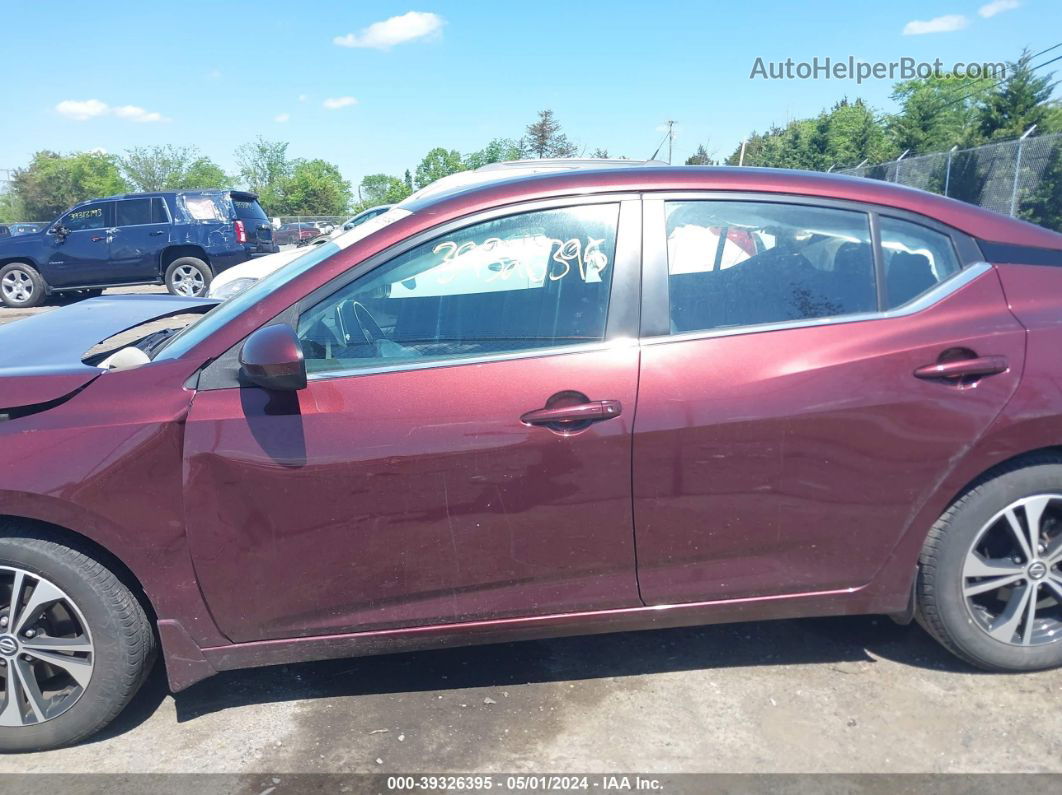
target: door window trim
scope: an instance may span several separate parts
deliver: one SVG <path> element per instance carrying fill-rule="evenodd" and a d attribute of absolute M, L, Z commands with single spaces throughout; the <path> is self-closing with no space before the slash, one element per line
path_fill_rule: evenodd
<path fill-rule="evenodd" d="M 800 195 L 742 191 L 661 191 L 643 193 L 643 264 L 640 338 L 643 344 L 717 337 L 899 317 L 922 311 L 991 269 L 972 237 L 925 216 L 904 210 L 848 200 Z M 868 217 L 874 263 L 878 311 L 692 331 L 676 334 L 670 332 L 670 305 L 665 203 L 674 201 L 724 201 L 792 205 L 860 212 Z M 890 310 L 886 309 L 885 273 L 880 234 L 880 220 L 882 216 L 922 226 L 949 239 L 961 269 L 908 303 Z"/>

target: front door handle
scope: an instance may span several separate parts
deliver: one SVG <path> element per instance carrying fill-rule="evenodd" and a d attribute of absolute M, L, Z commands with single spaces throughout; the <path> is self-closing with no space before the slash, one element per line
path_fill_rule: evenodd
<path fill-rule="evenodd" d="M 165 234 L 165 230 L 157 230 L 149 232 L 149 236 L 160 236 L 164 234 Z"/>
<path fill-rule="evenodd" d="M 91 242 L 100 242 L 108 240 L 108 236 L 92 236 L 90 239 Z"/>
<path fill-rule="evenodd" d="M 916 369 L 913 374 L 918 378 L 931 379 L 955 379 L 965 377 L 977 377 L 1003 373 L 1008 369 L 1007 359 L 1003 356 L 995 355 L 941 362 L 923 366 Z"/>
<path fill-rule="evenodd" d="M 623 409 L 619 400 L 601 400 L 588 402 L 576 405 L 553 408 L 543 408 L 530 411 L 521 416 L 521 422 L 530 425 L 577 424 L 606 420 L 620 415 Z"/>

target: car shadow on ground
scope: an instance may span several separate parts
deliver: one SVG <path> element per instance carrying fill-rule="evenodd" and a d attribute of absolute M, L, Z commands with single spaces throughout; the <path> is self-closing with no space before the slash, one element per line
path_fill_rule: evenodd
<path fill-rule="evenodd" d="M 576 637 L 295 664 L 224 672 L 174 696 L 179 722 L 234 707 L 284 701 L 409 692 L 435 691 L 633 676 L 717 668 L 804 665 L 837 665 L 838 676 L 856 672 L 851 663 L 875 663 L 879 658 L 910 666 L 967 675 L 980 673 L 946 652 L 917 625 L 900 626 L 881 616 L 854 616 L 732 624 Z M 127 732 L 148 719 L 156 711 L 168 692 L 161 663 L 131 706 L 96 739 L 100 740 Z"/>

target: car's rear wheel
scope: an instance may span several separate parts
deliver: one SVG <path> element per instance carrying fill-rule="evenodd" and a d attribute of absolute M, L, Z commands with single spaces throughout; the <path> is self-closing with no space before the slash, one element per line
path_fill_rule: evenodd
<path fill-rule="evenodd" d="M 200 297 L 206 295 L 213 275 L 209 265 L 202 260 L 194 257 L 182 257 L 173 261 L 166 270 L 165 283 L 169 292 L 174 295 L 189 297 Z"/>
<path fill-rule="evenodd" d="M 1003 469 L 976 485 L 953 504 L 932 529 L 923 550 L 918 585 L 918 615 L 923 626 L 951 651 L 973 664 L 990 670 L 1027 671 L 1062 666 L 1062 457 L 1040 457 Z"/>
<path fill-rule="evenodd" d="M 29 751 L 49 749 L 73 743 L 103 728 L 126 706 L 146 678 L 154 655 L 154 636 L 142 606 L 118 578 L 94 558 L 44 537 L 0 537 L 0 709 L 0 751 Z"/>
<path fill-rule="evenodd" d="M 0 300 L 6 306 L 13 308 L 29 308 L 38 306 L 43 302 L 46 296 L 46 289 L 44 281 L 36 269 L 27 263 L 15 262 L 0 268 Z"/>

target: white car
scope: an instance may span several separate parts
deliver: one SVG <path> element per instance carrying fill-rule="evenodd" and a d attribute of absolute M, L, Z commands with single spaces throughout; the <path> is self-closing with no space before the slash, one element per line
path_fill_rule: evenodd
<path fill-rule="evenodd" d="M 207 297 L 227 299 L 239 294 L 261 279 L 298 258 L 315 250 L 316 246 L 327 242 L 334 243 L 342 249 L 397 220 L 411 214 L 407 207 L 426 197 L 457 191 L 476 185 L 539 173 L 599 168 L 651 166 L 667 165 L 660 161 L 635 161 L 629 160 L 560 158 L 512 161 L 490 164 L 474 170 L 455 173 L 431 183 L 385 211 L 331 238 L 321 237 L 313 240 L 310 245 L 281 252 L 246 262 L 226 270 L 214 278 Z"/>

